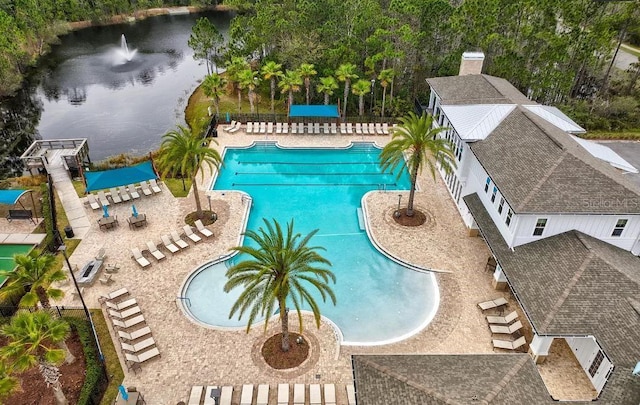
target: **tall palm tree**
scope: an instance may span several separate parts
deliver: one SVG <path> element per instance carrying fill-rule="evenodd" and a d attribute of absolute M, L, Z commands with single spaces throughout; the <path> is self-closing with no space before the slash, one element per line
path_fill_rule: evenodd
<path fill-rule="evenodd" d="M 212 98 L 213 100 L 216 111 L 216 117 L 220 115 L 219 109 L 219 105 L 220 97 L 223 93 L 227 80 L 218 74 L 216 73 L 212 73 L 206 76 L 202 84 L 202 88 L 205 96 Z"/>
<path fill-rule="evenodd" d="M 318 74 L 316 70 L 314 64 L 302 63 L 298 69 L 298 72 L 303 79 L 306 91 L 306 104 L 309 105 L 310 103 L 310 94 L 311 78 Z"/>
<path fill-rule="evenodd" d="M 228 78 L 232 83 L 237 93 L 238 97 L 238 112 L 241 112 L 242 108 L 242 92 L 241 94 L 242 89 L 240 86 L 240 72 L 246 69 L 249 69 L 250 67 L 249 63 L 242 57 L 233 57 L 231 60 L 226 62 L 226 73 Z"/>
<path fill-rule="evenodd" d="M 456 166 L 452 143 L 444 138 L 439 138 L 438 134 L 448 128 L 442 127 L 433 128 L 433 115 L 424 113 L 419 117 L 411 111 L 408 116 L 400 118 L 401 124 L 392 130 L 392 139 L 380 153 L 380 163 L 383 170 L 394 169 L 399 166 L 408 170 L 410 174 L 411 186 L 407 210 L 407 216 L 414 216 L 413 207 L 417 177 L 425 164 L 429 169 L 434 180 L 436 175 L 436 163 L 448 173 Z M 398 171 L 399 177 L 403 171 Z M 405 153 L 407 157 L 405 162 Z"/>
<path fill-rule="evenodd" d="M 359 80 L 353 85 L 352 92 L 359 97 L 359 115 L 362 117 L 364 114 L 364 96 L 371 91 L 371 85 L 369 81 L 365 80 Z"/>
<path fill-rule="evenodd" d="M 231 249 L 249 257 L 227 270 L 226 276 L 228 280 L 224 288 L 227 293 L 240 285 L 244 289 L 230 311 L 230 318 L 238 311 L 240 319 L 245 312 L 249 312 L 247 333 L 257 317 L 267 317 L 274 313 L 276 304 L 278 308 L 282 333 L 282 348 L 285 352 L 289 350 L 288 310 L 286 306 L 287 299 L 292 303 L 301 319 L 301 307 L 305 302 L 311 307 L 317 327 L 319 327 L 321 314 L 317 303 L 309 291 L 308 286 L 315 287 L 320 293 L 324 302 L 328 296 L 335 306 L 336 300 L 335 295 L 329 285 L 329 281 L 335 282 L 335 274 L 324 267 L 332 264 L 316 251 L 326 249 L 315 246 L 309 246 L 310 239 L 317 233 L 317 229 L 303 238 L 300 233 L 294 233 L 294 224 L 293 220 L 287 224 L 286 234 L 284 234 L 279 223 L 274 219 L 272 224 L 264 218 L 265 228 L 261 227 L 257 232 L 249 230 L 244 235 L 256 243 L 257 247 L 247 246 L 235 247 Z M 300 322 L 300 332 L 302 332 L 302 322 Z"/>
<path fill-rule="evenodd" d="M 395 75 L 395 71 L 392 69 L 385 69 L 380 72 L 378 78 L 383 88 L 383 93 L 382 104 L 381 115 L 384 119 L 385 113 L 385 109 L 386 95 L 387 87 L 393 82 Z"/>
<path fill-rule="evenodd" d="M 281 89 L 281 93 L 288 93 L 288 100 L 289 108 L 293 103 L 293 93 L 300 91 L 302 83 L 303 83 L 302 79 L 297 71 L 287 71 L 278 84 Z"/>
<path fill-rule="evenodd" d="M 0 333 L 9 339 L 9 343 L 0 349 L 0 358 L 6 361 L 11 361 L 16 371 L 22 372 L 39 365 L 42 374 L 46 382 L 53 387 L 56 404 L 68 404 L 58 378 L 59 374 L 57 366 L 65 360 L 68 349 L 65 343 L 70 334 L 70 327 L 66 322 L 54 318 L 47 312 L 26 313 L 26 312 L 14 316 L 9 323 L 0 328 Z"/>
<path fill-rule="evenodd" d="M 271 113 L 275 115 L 275 110 L 274 103 L 276 88 L 276 80 L 283 76 L 282 65 L 277 63 L 273 61 L 269 61 L 264 64 L 261 69 L 261 73 L 264 79 L 270 81 L 271 99 Z"/>
<path fill-rule="evenodd" d="M 49 254 L 43 254 L 39 249 L 35 249 L 25 255 L 15 255 L 14 260 L 18 267 L 13 271 L 0 271 L 0 277 L 6 277 L 6 284 L 0 291 L 0 296 L 9 296 L 27 291 L 20 301 L 20 304 L 27 306 L 36 306 L 38 302 L 45 308 L 51 308 L 50 299 L 56 300 L 62 298 L 65 293 L 61 290 L 50 286 L 53 282 L 66 280 L 67 276 L 61 268 L 52 268 L 55 264 L 55 257 Z"/>
<path fill-rule="evenodd" d="M 327 76 L 329 77 L 324 77 L 320 78 L 320 83 L 316 86 L 317 91 L 324 94 L 324 104 L 328 106 L 330 96 L 334 94 L 334 90 L 335 90 L 339 87 L 335 78 L 331 76 Z"/>
<path fill-rule="evenodd" d="M 259 84 L 260 80 L 258 76 L 250 69 L 245 69 L 239 72 L 238 79 L 239 77 L 239 87 L 242 89 L 247 89 L 250 106 L 250 110 L 253 115 L 255 108 L 255 89 Z"/>
<path fill-rule="evenodd" d="M 356 73 L 356 66 L 350 63 L 346 63 L 339 66 L 335 73 L 338 80 L 345 83 L 344 91 L 343 112 L 343 118 L 346 118 L 346 113 L 348 96 L 350 88 L 350 84 L 353 79 L 357 79 L 359 77 Z"/>
<path fill-rule="evenodd" d="M 172 130 L 168 132 L 163 136 L 163 140 L 160 147 L 159 156 L 157 161 L 163 178 L 170 173 L 188 177 L 192 182 L 198 217 L 202 219 L 202 211 L 197 183 L 195 178 L 201 164 L 206 164 L 211 171 L 220 167 L 222 160 L 220 155 L 217 150 L 208 147 L 202 140 L 199 134 L 192 133 L 190 129 L 179 125 L 176 130 Z M 201 170 L 201 177 L 204 178 L 204 174 Z"/>

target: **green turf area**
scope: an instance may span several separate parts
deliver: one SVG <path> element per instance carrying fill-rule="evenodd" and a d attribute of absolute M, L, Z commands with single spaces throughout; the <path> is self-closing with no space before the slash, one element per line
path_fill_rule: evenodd
<path fill-rule="evenodd" d="M 16 265 L 13 259 L 13 254 L 25 254 L 33 249 L 33 245 L 15 244 L 0 244 L 0 270 L 13 270 Z M 5 281 L 5 277 L 0 277 L 0 285 Z"/>

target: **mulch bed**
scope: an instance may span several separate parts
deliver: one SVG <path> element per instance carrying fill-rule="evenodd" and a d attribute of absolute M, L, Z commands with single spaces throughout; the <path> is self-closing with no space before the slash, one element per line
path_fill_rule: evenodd
<path fill-rule="evenodd" d="M 408 209 L 404 208 L 394 212 L 393 219 L 394 217 L 395 222 L 403 226 L 409 226 L 413 227 L 422 225 L 427 221 L 427 216 L 422 212 L 415 209 L 413 211 L 413 216 L 406 216 L 407 210 Z"/>
<path fill-rule="evenodd" d="M 268 365 L 275 369 L 282 370 L 296 367 L 303 363 L 308 358 L 309 352 L 309 344 L 305 339 L 303 344 L 296 343 L 296 341 L 301 335 L 289 332 L 290 348 L 288 352 L 283 352 L 281 348 L 282 338 L 282 334 L 279 333 L 270 337 L 264 344 L 261 351 L 264 359 Z"/>
<path fill-rule="evenodd" d="M 54 395 L 52 388 L 48 387 L 39 371 L 38 366 L 16 376 L 22 386 L 3 402 L 7 404 L 24 405 L 55 405 Z M 85 379 L 85 359 L 82 345 L 76 332 L 74 331 L 66 342 L 71 352 L 76 358 L 75 362 L 71 364 L 63 364 L 58 368 L 61 374 L 60 379 L 63 389 L 65 395 L 70 404 L 74 404 L 78 403 L 78 399 Z M 8 343 L 4 337 L 0 337 L 0 347 Z"/>

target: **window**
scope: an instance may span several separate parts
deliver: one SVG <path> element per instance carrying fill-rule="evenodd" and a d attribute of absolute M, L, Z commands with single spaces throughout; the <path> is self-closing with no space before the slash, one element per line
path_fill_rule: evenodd
<path fill-rule="evenodd" d="M 611 236 L 620 237 L 628 221 L 627 219 L 620 219 L 617 221 Z"/>
<path fill-rule="evenodd" d="M 501 214 L 502 214 L 503 210 L 503 208 L 505 201 L 503 197 L 502 198 L 501 196 L 500 201 L 498 208 L 498 213 Z"/>
<path fill-rule="evenodd" d="M 537 220 L 533 233 L 533 236 L 540 236 L 543 234 L 547 221 L 547 219 L 541 218 Z"/>
<path fill-rule="evenodd" d="M 497 187 L 494 186 L 493 189 L 491 197 L 491 201 L 492 203 L 495 202 L 496 197 L 497 193 Z"/>
<path fill-rule="evenodd" d="M 513 212 L 509 207 L 505 222 L 508 227 L 509 227 L 512 219 L 513 213 Z"/>
<path fill-rule="evenodd" d="M 486 193 L 487 193 L 491 182 L 490 177 L 487 177 L 484 190 L 485 192 Z"/>
<path fill-rule="evenodd" d="M 591 377 L 594 377 L 601 364 L 604 359 L 604 355 L 602 351 L 600 350 L 599 350 L 594 359 L 590 367 L 589 368 L 589 373 Z"/>

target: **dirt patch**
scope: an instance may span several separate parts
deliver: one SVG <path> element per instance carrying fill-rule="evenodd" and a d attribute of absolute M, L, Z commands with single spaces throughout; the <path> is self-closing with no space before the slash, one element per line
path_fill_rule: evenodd
<path fill-rule="evenodd" d="M 6 398 L 4 403 L 9 404 L 34 405 L 54 405 L 55 402 L 52 388 L 48 387 L 39 371 L 38 366 L 16 376 L 22 386 L 11 396 Z M 85 359 L 82 345 L 76 332 L 74 331 L 66 342 L 71 352 L 76 358 L 75 362 L 71 364 L 63 364 L 58 368 L 61 374 L 60 379 L 63 389 L 65 395 L 70 404 L 74 404 L 78 403 L 78 399 L 85 379 Z M 0 346 L 7 343 L 6 338 L 0 338 Z"/>
<path fill-rule="evenodd" d="M 290 348 L 288 352 L 283 352 L 281 348 L 282 338 L 282 334 L 279 333 L 269 338 L 264 344 L 261 351 L 264 359 L 268 365 L 275 369 L 281 370 L 286 369 L 290 369 L 298 366 L 304 362 L 309 356 L 309 344 L 302 336 L 296 333 L 289 333 L 290 344 Z M 297 343 L 299 338 L 302 343 Z"/>
<path fill-rule="evenodd" d="M 408 226 L 413 227 L 422 225 L 427 221 L 427 216 L 422 212 L 418 210 L 414 209 L 412 217 L 407 215 L 407 210 L 408 209 L 404 208 L 394 212 L 393 217 L 395 222 L 403 226 Z"/>

